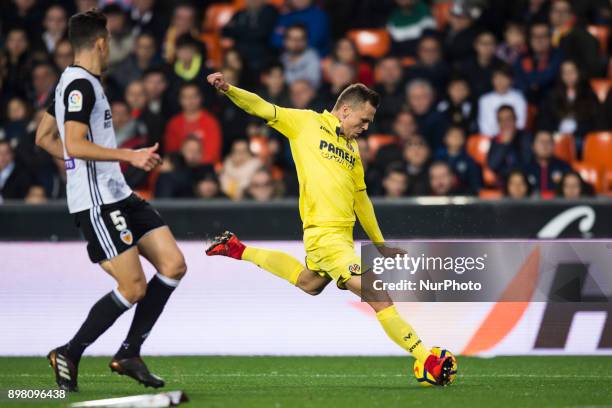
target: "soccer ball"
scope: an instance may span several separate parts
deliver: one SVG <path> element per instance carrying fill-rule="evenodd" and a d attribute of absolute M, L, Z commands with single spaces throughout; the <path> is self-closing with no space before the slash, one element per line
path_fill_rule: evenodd
<path fill-rule="evenodd" d="M 413 371 L 416 379 L 420 385 L 427 387 L 437 385 L 435 380 L 433 376 L 428 372 L 424 368 L 423 364 L 417 360 L 414 361 Z M 439 357 L 451 356 L 453 364 L 448 385 L 452 384 L 455 380 L 457 376 L 457 361 L 454 355 L 449 351 L 445 349 L 438 347 L 434 347 L 430 350 L 433 354 Z"/>

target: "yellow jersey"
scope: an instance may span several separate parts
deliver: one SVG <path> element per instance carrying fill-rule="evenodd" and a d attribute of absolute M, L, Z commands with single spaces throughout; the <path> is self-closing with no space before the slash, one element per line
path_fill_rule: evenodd
<path fill-rule="evenodd" d="M 320 113 L 309 110 L 292 109 L 275 106 L 275 118 L 268 121 L 268 125 L 277 130 L 289 139 L 291 151 L 295 162 L 300 189 L 299 208 L 304 229 L 315 226 L 351 227 L 355 224 L 354 197 L 356 191 L 365 190 L 364 171 L 356 140 L 349 140 L 340 134 L 340 122 L 334 115 L 327 111 Z"/>

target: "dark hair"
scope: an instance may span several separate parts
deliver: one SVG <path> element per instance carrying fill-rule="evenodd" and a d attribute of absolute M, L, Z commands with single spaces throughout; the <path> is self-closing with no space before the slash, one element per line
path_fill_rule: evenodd
<path fill-rule="evenodd" d="M 68 23 L 68 34 L 70 42 L 75 52 L 81 49 L 94 47 L 93 46 L 96 40 L 101 37 L 108 37 L 108 32 L 106 27 L 107 19 L 105 15 L 96 9 L 93 9 L 88 11 L 71 16 Z"/>
<path fill-rule="evenodd" d="M 378 108 L 380 97 L 378 93 L 372 90 L 363 84 L 357 83 L 348 86 L 339 96 L 334 106 L 334 110 L 338 108 L 344 103 L 347 103 L 353 106 L 359 103 L 369 102 L 374 108 Z"/>
<path fill-rule="evenodd" d="M 519 168 L 515 168 L 510 170 L 504 181 L 503 190 L 504 196 L 509 196 L 508 187 L 509 181 L 512 176 L 516 175 L 520 176 L 522 180 L 526 186 L 527 191 L 526 192 L 526 197 L 529 197 L 532 193 L 532 187 L 528 180 L 526 175 L 524 171 Z"/>
<path fill-rule="evenodd" d="M 279 69 L 284 72 L 284 68 L 281 62 L 275 60 L 267 63 L 265 67 L 262 72 L 267 75 L 271 73 L 273 71 L 277 69 Z"/>
<path fill-rule="evenodd" d="M 570 170 L 563 174 L 563 175 L 557 186 L 557 190 L 556 192 L 558 197 L 563 197 L 563 186 L 566 179 L 570 176 L 576 176 L 579 180 L 581 189 L 580 194 L 581 197 L 589 197 L 594 195 L 594 189 L 591 184 L 586 182 L 578 172 L 574 170 Z"/>
<path fill-rule="evenodd" d="M 290 25 L 286 28 L 284 36 L 287 36 L 290 30 L 297 29 L 302 30 L 304 34 L 307 38 L 308 36 L 308 29 L 306 25 L 302 23 L 298 22 Z"/>
<path fill-rule="evenodd" d="M 507 64 L 502 64 L 494 69 L 493 72 L 493 76 L 497 74 L 501 74 L 511 79 L 512 79 L 514 74 L 511 66 Z"/>
<path fill-rule="evenodd" d="M 142 76 L 143 78 L 151 74 L 157 74 L 162 75 L 165 79 L 167 74 L 163 66 L 156 65 L 148 68 L 144 71 Z"/>
<path fill-rule="evenodd" d="M 496 117 L 499 117 L 499 115 L 502 111 L 506 110 L 511 112 L 516 120 L 517 118 L 517 116 L 514 107 L 510 105 L 504 104 L 497 109 L 496 113 Z"/>
<path fill-rule="evenodd" d="M 386 166 L 384 176 L 385 178 L 389 176 L 390 174 L 395 173 L 400 173 L 408 177 L 408 173 L 403 163 L 398 161 L 395 161 Z"/>
<path fill-rule="evenodd" d="M 116 3 L 112 3 L 107 5 L 102 8 L 102 12 L 105 16 L 114 15 L 120 15 L 125 16 L 126 14 L 122 7 Z"/>
<path fill-rule="evenodd" d="M 198 40 L 196 40 L 191 34 L 188 33 L 180 35 L 176 40 L 175 45 L 176 50 L 177 49 L 188 46 L 195 48 L 200 52 L 201 44 Z"/>

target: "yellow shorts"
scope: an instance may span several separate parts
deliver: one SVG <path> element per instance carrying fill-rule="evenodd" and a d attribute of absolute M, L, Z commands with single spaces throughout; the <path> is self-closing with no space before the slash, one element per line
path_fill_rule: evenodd
<path fill-rule="evenodd" d="M 311 227 L 304 230 L 304 243 L 306 254 L 306 265 L 308 269 L 322 276 L 327 277 L 335 281 L 340 289 L 346 289 L 345 284 L 351 277 L 362 273 L 359 256 L 355 252 L 352 227 Z"/>

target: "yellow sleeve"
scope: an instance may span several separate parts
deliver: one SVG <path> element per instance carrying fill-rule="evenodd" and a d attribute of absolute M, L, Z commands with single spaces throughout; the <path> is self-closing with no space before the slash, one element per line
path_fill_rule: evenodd
<path fill-rule="evenodd" d="M 378 246 L 384 244 L 384 238 L 378 224 L 372 203 L 365 190 L 355 191 L 355 201 L 354 208 L 358 219 L 365 232 L 373 243 Z"/>
<path fill-rule="evenodd" d="M 306 110 L 284 108 L 271 104 L 255 94 L 237 87 L 230 85 L 229 90 L 225 93 L 230 99 L 235 104 L 249 114 L 265 119 L 267 121 L 267 125 L 277 130 L 290 139 L 297 137 L 300 132 L 304 127 L 304 123 L 312 117 L 312 111 Z"/>

